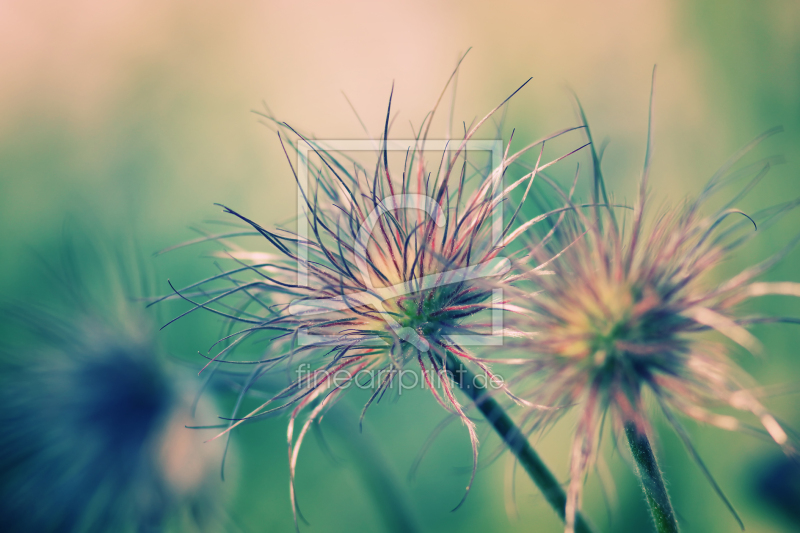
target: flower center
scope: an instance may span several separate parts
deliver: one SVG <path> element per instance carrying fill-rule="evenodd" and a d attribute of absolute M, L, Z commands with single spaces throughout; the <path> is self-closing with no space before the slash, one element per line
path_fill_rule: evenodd
<path fill-rule="evenodd" d="M 407 327 L 416 331 L 423 337 L 432 335 L 441 329 L 442 323 L 446 316 L 439 302 L 440 298 L 436 290 L 431 290 L 421 294 L 413 294 L 408 297 L 402 299 L 397 302 L 398 321 L 402 327 Z"/>

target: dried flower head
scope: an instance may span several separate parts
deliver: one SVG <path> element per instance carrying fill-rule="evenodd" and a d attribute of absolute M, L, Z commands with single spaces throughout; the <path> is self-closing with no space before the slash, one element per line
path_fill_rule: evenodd
<path fill-rule="evenodd" d="M 508 207 L 511 191 L 529 187 L 535 175 L 564 157 L 547 162 L 541 160 L 545 142 L 576 128 L 556 132 L 512 154 L 506 152 L 489 166 L 479 166 L 467 149 L 471 137 L 508 99 L 463 133 L 463 138 L 448 142 L 450 147 L 429 160 L 428 135 L 436 108 L 426 117 L 399 170 L 390 164 L 391 97 L 381 140 L 374 141 L 376 160 L 372 167 L 305 137 L 268 115 L 264 115 L 277 129 L 282 144 L 297 151 L 301 148 L 280 132 L 299 136 L 297 143 L 310 146 L 314 155 L 303 161 L 311 183 L 305 188 L 298 169 L 291 167 L 305 204 L 301 221 L 309 228 L 308 236 L 282 229 L 271 231 L 229 208 L 224 210 L 247 224 L 251 235 L 264 237 L 269 251 L 247 251 L 230 242 L 240 233 L 211 236 L 226 247 L 220 256 L 236 262 L 235 267 L 175 293 L 193 305 L 182 316 L 198 309 L 207 309 L 242 327 L 219 341 L 223 347 L 216 355 L 205 356 L 212 362 L 256 365 L 241 395 L 271 369 L 301 366 L 311 369 L 244 417 L 234 412 L 227 432 L 242 423 L 285 411 L 291 412 L 288 433 L 291 478 L 305 432 L 341 394 L 360 379 L 374 390 L 362 413 L 392 387 L 403 368 L 419 369 L 421 381 L 443 408 L 461 418 L 468 429 L 477 461 L 477 435 L 445 376 L 447 352 L 476 367 L 489 380 L 494 380 L 490 368 L 470 353 L 466 343 L 493 334 L 492 310 L 503 310 L 504 303 L 476 280 L 492 276 L 501 287 L 511 262 L 500 253 L 537 221 L 520 222 L 519 211 Z M 502 183 L 505 169 L 533 147 L 540 148 L 536 169 L 507 187 Z M 253 361 L 229 360 L 230 354 L 253 340 L 268 338 L 270 343 L 263 357 Z M 309 413 L 297 435 L 294 422 L 303 410 Z M 498 225 L 496 215 L 502 210 L 511 217 Z"/>
<path fill-rule="evenodd" d="M 714 175 L 697 199 L 651 215 L 647 198 L 647 179 L 651 158 L 650 133 L 638 200 L 629 224 L 620 223 L 614 210 L 598 207 L 586 213 L 572 210 L 559 226 L 567 248 L 555 255 L 540 246 L 533 255 L 538 264 L 546 264 L 550 275 L 535 277 L 535 289 L 518 294 L 521 300 L 529 303 L 530 311 L 516 326 L 532 334 L 525 342 L 524 376 L 535 382 L 519 394 L 535 403 L 556 406 L 575 406 L 580 412 L 572 444 L 567 513 L 569 518 L 580 506 L 580 488 L 588 466 L 593 462 L 607 414 L 617 429 L 645 436 L 650 430 L 648 410 L 644 403 L 644 395 L 651 395 L 726 504 L 731 507 L 697 455 L 676 413 L 729 430 L 747 428 L 737 417 L 715 413 L 712 407 L 727 406 L 754 414 L 775 442 L 788 448 L 787 434 L 761 403 L 744 373 L 730 357 L 726 339 L 756 353 L 760 345 L 746 327 L 758 321 L 780 320 L 744 315 L 740 303 L 763 294 L 800 294 L 800 284 L 754 281 L 782 257 L 783 252 L 720 282 L 714 277 L 716 266 L 755 234 L 752 227 L 757 224 L 759 233 L 788 210 L 799 205 L 795 200 L 748 216 L 733 207 L 762 179 L 775 159 L 767 159 L 734 171 L 734 166 L 747 151 L 777 130 L 770 130 L 740 151 Z M 718 190 L 750 175 L 748 184 L 720 209 L 703 215 L 706 200 Z M 538 429 L 560 417 L 567 409 L 532 412 L 525 424 Z M 594 204 L 607 195 L 595 153 Z"/>
<path fill-rule="evenodd" d="M 0 400 L 2 404 L 0 444 L 0 512 L 3 531 L 159 531 L 172 526 L 203 530 L 219 529 L 218 495 L 209 485 L 215 471 L 213 450 L 201 447 L 194 434 L 186 429 L 193 394 L 165 365 L 152 327 L 135 306 L 129 303 L 116 279 L 123 267 L 99 259 L 103 255 L 90 247 L 72 247 L 66 250 L 46 306 L 32 303 L 3 310 L 4 324 L 12 326 L 0 353 Z"/>

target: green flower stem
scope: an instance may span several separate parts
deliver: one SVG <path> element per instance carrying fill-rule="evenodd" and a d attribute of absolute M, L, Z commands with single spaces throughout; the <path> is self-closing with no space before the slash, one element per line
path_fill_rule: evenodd
<path fill-rule="evenodd" d="M 645 433 L 639 431 L 635 423 L 628 421 L 625 425 L 625 430 L 630 446 L 632 454 L 637 466 L 638 473 L 646 499 L 650 507 L 657 533 L 677 533 L 679 530 L 663 479 L 649 441 Z"/>
<path fill-rule="evenodd" d="M 456 385 L 471 399 L 519 461 L 533 481 L 542 492 L 546 499 L 563 521 L 565 517 L 566 497 L 563 488 L 503 408 L 493 397 L 473 372 L 464 366 L 458 358 L 448 352 L 447 357 L 446 369 Z M 577 513 L 575 523 L 575 533 L 589 533 L 593 530 L 580 513 Z"/>

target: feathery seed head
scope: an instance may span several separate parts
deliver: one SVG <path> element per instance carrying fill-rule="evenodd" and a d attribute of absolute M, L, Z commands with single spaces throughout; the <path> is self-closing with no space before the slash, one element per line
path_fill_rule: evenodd
<path fill-rule="evenodd" d="M 789 449 L 788 436 L 750 388 L 750 381 L 729 356 L 729 347 L 707 333 L 715 333 L 754 352 L 759 349 L 759 343 L 746 328 L 750 323 L 782 320 L 742 315 L 741 302 L 765 294 L 787 294 L 800 296 L 800 285 L 788 283 L 771 284 L 753 281 L 779 259 L 780 254 L 720 283 L 713 276 L 716 267 L 743 243 L 763 230 L 799 202 L 789 202 L 748 216 L 732 207 L 764 176 L 773 160 L 765 160 L 732 172 L 735 163 L 771 130 L 733 157 L 711 180 L 696 200 L 663 211 L 657 218 L 649 214 L 647 187 L 651 148 L 650 136 L 639 198 L 629 224 L 620 224 L 614 210 L 596 208 L 591 215 L 575 210 L 560 225 L 566 247 L 554 255 L 539 247 L 532 256 L 536 262 L 546 264 L 552 275 L 535 277 L 536 291 L 519 292 L 520 299 L 529 303 L 529 315 L 519 317 L 514 325 L 533 334 L 524 340 L 527 362 L 522 373 L 535 381 L 527 392 L 519 394 L 534 403 L 555 406 L 576 406 L 581 412 L 573 441 L 567 511 L 569 519 L 579 506 L 579 486 L 596 451 L 607 412 L 618 431 L 626 424 L 634 424 L 641 433 L 649 430 L 649 419 L 642 395 L 652 395 L 696 461 L 700 461 L 675 413 L 730 430 L 747 428 L 737 417 L 715 413 L 711 407 L 725 405 L 753 413 L 776 442 Z M 721 188 L 750 174 L 751 182 L 726 205 L 709 216 L 701 213 L 707 198 Z M 536 430 L 564 413 L 565 409 L 532 413 L 528 419 Z M 595 204 L 605 189 L 598 166 L 595 170 Z M 714 489 L 724 498 L 710 476 Z"/>
<path fill-rule="evenodd" d="M 511 191 L 531 184 L 538 172 L 563 158 L 543 162 L 544 142 L 576 128 L 559 131 L 510 155 L 507 150 L 484 165 L 473 153 L 502 146 L 501 142 L 472 141 L 472 136 L 500 105 L 457 139 L 431 142 L 427 135 L 435 111 L 429 113 L 412 142 L 390 141 L 391 99 L 382 138 L 368 143 L 377 161 L 366 165 L 326 142 L 305 138 L 286 124 L 264 115 L 277 129 L 282 144 L 299 154 L 300 169 L 288 162 L 301 191 L 302 207 L 297 233 L 283 230 L 270 231 L 231 209 L 224 208 L 249 226 L 251 235 L 263 236 L 275 251 L 251 253 L 229 243 L 230 234 L 212 237 L 227 247 L 219 256 L 235 260 L 236 267 L 175 294 L 193 304 L 189 312 L 204 308 L 243 326 L 220 341 L 223 348 L 207 359 L 216 363 L 251 364 L 255 366 L 242 395 L 270 369 L 300 366 L 311 369 L 245 417 L 234 412 L 227 432 L 240 424 L 289 409 L 289 446 L 292 477 L 299 447 L 308 428 L 349 386 L 368 384 L 375 390 L 363 410 L 390 390 L 405 366 L 419 370 L 422 382 L 444 409 L 457 414 L 468 428 L 476 455 L 477 437 L 473 423 L 464 414 L 446 376 L 446 352 L 478 366 L 487 379 L 498 384 L 488 367 L 464 347 L 494 337 L 501 342 L 493 316 L 505 308 L 499 293 L 478 280 L 491 277 L 500 288 L 514 279 L 508 275 L 512 263 L 501 253 L 533 224 L 519 222 L 518 211 L 508 207 Z M 510 186 L 502 184 L 506 168 L 534 146 L 540 148 L 536 169 Z M 253 361 L 230 361 L 233 350 L 265 335 L 270 339 L 267 353 Z M 389 156 L 397 145 L 404 158 L 400 168 L 389 164 Z M 297 437 L 294 421 L 302 410 L 310 412 Z M 287 131 L 300 137 L 296 143 L 281 133 Z M 503 212 L 513 215 L 503 225 Z M 427 157 L 435 145 L 435 160 Z"/>
<path fill-rule="evenodd" d="M 160 531 L 169 524 L 203 530 L 218 527 L 218 509 L 208 483 L 214 472 L 212 452 L 186 430 L 193 392 L 164 365 L 154 332 L 138 309 L 123 296 L 127 263 L 118 265 L 112 260 L 103 260 L 102 251 L 70 247 L 63 253 L 65 261 L 55 272 L 59 276 L 47 307 L 33 304 L 3 310 L 4 323 L 14 327 L 0 351 L 2 419 L 4 429 L 0 438 L 0 462 L 4 475 L 0 488 L 0 512 L 4 526 L 15 531 Z"/>

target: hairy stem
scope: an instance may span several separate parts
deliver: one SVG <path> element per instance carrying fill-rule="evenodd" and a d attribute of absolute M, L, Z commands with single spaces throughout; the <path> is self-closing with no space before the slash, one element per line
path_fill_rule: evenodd
<path fill-rule="evenodd" d="M 625 424 L 625 430 L 630 446 L 632 454 L 637 466 L 638 475 L 658 533 L 678 533 L 678 527 L 668 494 L 654 454 L 647 436 L 644 432 L 640 432 L 635 423 L 630 421 Z"/>
<path fill-rule="evenodd" d="M 471 399 L 519 461 L 533 481 L 562 520 L 565 520 L 566 495 L 561 485 L 550 471 L 502 406 L 497 402 L 471 370 L 464 366 L 458 358 L 448 352 L 446 364 L 446 369 L 456 385 Z M 575 533 L 590 533 L 592 528 L 579 512 L 575 521 Z"/>

